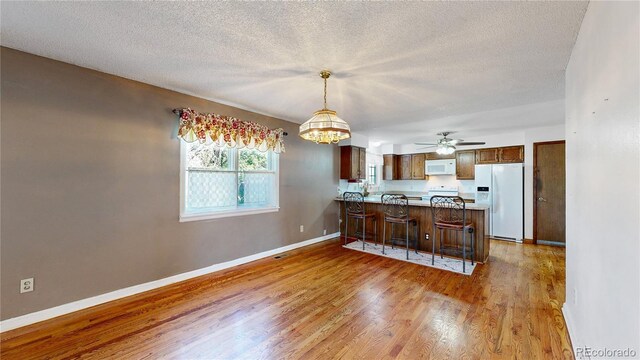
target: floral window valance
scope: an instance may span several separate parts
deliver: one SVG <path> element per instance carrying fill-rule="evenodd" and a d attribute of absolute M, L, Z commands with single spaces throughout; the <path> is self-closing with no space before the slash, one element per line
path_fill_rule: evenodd
<path fill-rule="evenodd" d="M 281 128 L 275 129 L 270 129 L 263 125 L 252 122 L 243 121 L 233 117 L 220 115 L 211 113 L 200 113 L 188 108 L 174 111 L 180 115 L 180 122 L 178 136 L 187 142 L 193 142 L 197 140 L 201 142 L 213 142 L 220 146 L 225 145 L 231 147 L 255 149 L 262 151 L 272 151 L 276 153 L 285 152 L 283 137 L 285 132 Z"/>

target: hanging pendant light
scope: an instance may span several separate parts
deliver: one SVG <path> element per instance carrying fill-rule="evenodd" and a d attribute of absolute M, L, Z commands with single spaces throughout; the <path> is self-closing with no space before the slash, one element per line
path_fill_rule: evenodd
<path fill-rule="evenodd" d="M 327 80 L 330 76 L 331 72 L 327 70 L 322 70 L 319 75 L 324 79 L 324 105 L 323 109 L 316 111 L 314 116 L 301 125 L 299 129 L 299 134 L 303 139 L 313 141 L 319 144 L 324 144 L 337 143 L 341 140 L 350 138 L 350 127 L 346 122 L 337 116 L 336 112 L 327 108 Z"/>

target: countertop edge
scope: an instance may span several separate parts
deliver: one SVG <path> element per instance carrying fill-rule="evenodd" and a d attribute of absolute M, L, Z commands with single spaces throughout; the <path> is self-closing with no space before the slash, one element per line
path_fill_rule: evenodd
<path fill-rule="evenodd" d="M 408 200 L 409 206 L 431 207 L 430 202 L 422 200 Z M 489 209 L 489 207 L 484 205 L 478 205 L 474 203 L 466 203 L 466 209 L 470 210 L 474 210 L 485 211 Z M 366 203 L 381 204 L 381 200 L 377 199 L 365 198 L 364 201 Z M 344 199 L 340 197 L 335 197 L 334 200 L 337 201 L 344 201 Z"/>

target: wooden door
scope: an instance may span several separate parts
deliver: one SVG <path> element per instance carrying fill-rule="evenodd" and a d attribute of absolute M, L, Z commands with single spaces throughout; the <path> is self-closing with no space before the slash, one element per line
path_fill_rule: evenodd
<path fill-rule="evenodd" d="M 507 147 L 503 147 L 499 148 L 499 163 L 519 163 L 524 162 L 524 146 L 511 146 Z"/>
<path fill-rule="evenodd" d="M 400 178 L 403 180 L 409 180 L 412 178 L 411 159 L 411 155 L 401 155 L 400 158 Z"/>
<path fill-rule="evenodd" d="M 397 180 L 398 176 L 397 175 L 397 165 L 396 167 L 397 161 L 396 156 L 392 154 L 383 155 L 383 180 Z"/>
<path fill-rule="evenodd" d="M 487 149 L 482 149 L 476 150 L 476 164 L 489 164 L 498 163 L 499 159 L 498 154 L 498 148 L 489 148 Z"/>
<path fill-rule="evenodd" d="M 471 180 L 475 179 L 475 150 L 461 150 L 456 152 L 456 179 L 461 180 Z"/>
<path fill-rule="evenodd" d="M 412 174 L 411 178 L 416 180 L 420 180 L 425 179 L 425 154 L 412 154 L 411 157 L 411 164 Z"/>
<path fill-rule="evenodd" d="M 538 243 L 552 243 L 564 245 L 565 241 L 565 141 L 534 143 L 534 187 L 533 191 L 534 213 L 534 240 Z"/>
<path fill-rule="evenodd" d="M 365 179 L 366 177 L 366 149 L 364 148 L 357 148 L 359 152 L 359 156 L 358 169 L 359 179 Z"/>

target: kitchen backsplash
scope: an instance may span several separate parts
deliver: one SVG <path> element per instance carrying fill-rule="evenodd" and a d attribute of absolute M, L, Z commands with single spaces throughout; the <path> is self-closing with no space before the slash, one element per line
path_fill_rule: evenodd
<path fill-rule="evenodd" d="M 466 194 L 475 193 L 475 180 L 456 180 L 455 175 L 446 176 L 430 176 L 428 180 L 400 180 L 386 181 L 380 180 L 378 184 L 369 187 L 369 192 L 384 191 L 397 191 L 418 192 L 422 192 L 426 193 L 430 187 L 442 186 L 451 187 L 458 187 L 458 192 Z M 350 183 L 345 180 L 340 180 L 339 186 L 341 192 L 348 191 L 360 191 L 361 187 L 361 184 L 355 183 Z"/>

